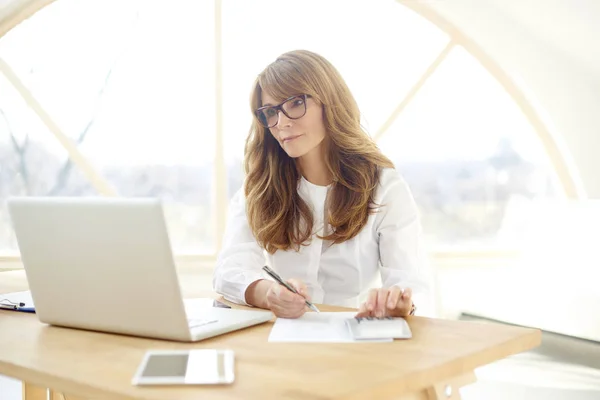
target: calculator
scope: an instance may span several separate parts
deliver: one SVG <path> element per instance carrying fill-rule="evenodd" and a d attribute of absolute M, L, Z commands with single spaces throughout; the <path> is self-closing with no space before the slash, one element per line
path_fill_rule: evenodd
<path fill-rule="evenodd" d="M 406 320 L 400 317 L 383 317 L 379 318 L 373 317 L 355 317 L 346 320 L 346 324 L 353 338 L 357 340 L 390 339 L 408 339 L 412 338 L 412 332 Z"/>

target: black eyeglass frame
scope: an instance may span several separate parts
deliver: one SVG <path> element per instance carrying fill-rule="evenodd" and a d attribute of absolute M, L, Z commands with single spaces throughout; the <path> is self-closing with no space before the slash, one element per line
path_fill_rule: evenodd
<path fill-rule="evenodd" d="M 279 119 L 279 115 L 276 123 L 270 126 L 262 121 L 261 117 L 261 111 L 268 109 L 274 109 L 278 115 L 278 111 L 280 111 L 288 118 L 293 120 L 301 118 L 306 115 L 307 107 L 307 99 L 312 96 L 305 94 L 291 96 L 277 105 L 269 105 L 261 107 L 255 110 L 255 115 L 261 125 L 269 129 L 277 125 Z M 302 98 L 304 102 L 304 111 L 301 116 L 296 117 L 292 117 L 287 113 L 283 107 L 284 104 L 291 100 L 296 98 Z"/>

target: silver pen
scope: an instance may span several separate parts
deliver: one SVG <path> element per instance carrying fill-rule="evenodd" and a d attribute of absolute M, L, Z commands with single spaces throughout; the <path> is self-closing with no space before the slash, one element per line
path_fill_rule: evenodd
<path fill-rule="evenodd" d="M 297 291 L 297 290 L 287 283 L 283 281 L 283 279 L 274 271 L 267 266 L 263 266 L 263 270 L 279 283 L 285 287 L 292 292 L 300 295 Z M 308 307 L 312 310 L 319 313 L 320 311 L 315 305 L 305 299 L 305 302 Z"/>

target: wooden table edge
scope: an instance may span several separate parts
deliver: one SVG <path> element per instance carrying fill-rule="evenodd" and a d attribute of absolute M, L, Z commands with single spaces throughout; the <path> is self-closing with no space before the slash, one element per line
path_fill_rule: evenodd
<path fill-rule="evenodd" d="M 406 400 L 460 400 L 459 389 L 476 381 L 475 369 L 506 357 L 537 347 L 541 342 L 541 330 L 536 328 L 518 327 L 530 331 L 527 336 L 529 340 L 516 347 L 512 342 L 523 342 L 523 337 L 511 339 L 502 344 L 501 358 L 486 353 L 498 353 L 498 349 L 488 349 L 483 352 L 485 361 L 468 367 L 459 376 L 449 376 L 440 371 L 441 379 L 432 386 L 428 384 L 419 384 L 419 373 L 415 373 L 415 384 L 401 389 L 395 379 L 389 380 L 367 390 L 335 397 L 335 400 L 355 400 L 367 398 Z M 0 374 L 18 379 L 23 382 L 23 400 L 78 400 L 98 398 L 105 400 L 139 400 L 144 398 L 111 394 L 109 388 L 96 388 L 87 384 L 83 384 L 40 371 L 35 371 L 0 361 Z M 228 301 L 222 296 L 215 293 L 209 297 L 225 303 L 236 309 L 249 309 L 253 308 Z M 332 307 L 339 311 L 357 311 L 352 308 Z M 454 361 L 465 363 L 468 355 Z M 434 369 L 445 369 L 441 366 Z M 46 383 L 52 381 L 52 386 Z M 322 305 L 321 308 L 329 308 Z M 72 395 L 67 393 L 78 393 Z"/>
<path fill-rule="evenodd" d="M 535 348 L 541 344 L 542 331 L 536 328 L 518 327 L 529 331 L 526 343 L 523 337 L 510 339 L 501 345 L 501 357 L 492 356 L 491 353 L 498 354 L 498 348 L 484 350 L 483 355 L 483 362 L 468 366 L 468 354 L 454 361 L 467 365 L 462 374 L 456 375 L 444 374 L 445 366 L 440 366 L 432 370 L 439 370 L 440 379 L 433 386 L 419 383 L 419 372 L 414 372 L 416 384 L 399 389 L 398 383 L 392 379 L 370 389 L 338 397 L 334 400 L 356 400 L 370 398 L 381 400 L 414 400 L 460 399 L 460 394 L 456 394 L 461 387 L 476 382 L 475 370 L 492 362 Z M 449 398 L 444 392 L 449 385 L 453 393 Z"/>

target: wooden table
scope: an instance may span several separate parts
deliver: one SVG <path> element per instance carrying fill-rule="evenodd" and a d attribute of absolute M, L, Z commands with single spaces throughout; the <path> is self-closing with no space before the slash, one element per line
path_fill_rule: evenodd
<path fill-rule="evenodd" d="M 0 310 L 0 373 L 24 381 L 24 397 L 28 400 L 46 399 L 46 388 L 51 388 L 51 400 L 112 399 L 154 399 L 158 400 L 213 399 L 295 399 L 312 400 L 335 399 L 401 399 L 405 400 L 460 399 L 458 388 L 474 381 L 474 369 L 503 358 L 538 346 L 542 340 L 540 330 L 489 323 L 470 322 L 409 317 L 408 321 L 413 333 L 413 339 L 388 343 L 336 344 L 303 344 L 269 343 L 267 339 L 272 326 L 272 322 L 191 344 L 148 339 L 48 326 L 39 322 L 35 315 Z M 147 349 L 187 349 L 191 348 L 229 348 L 236 352 L 236 381 L 233 385 L 217 387 L 137 387 L 129 383 Z M 0 293 L 24 289 L 8 284 L 3 286 L 0 274 Z M 322 306 L 325 311 L 348 310 Z"/>

